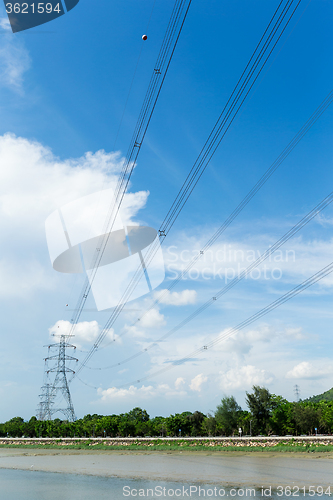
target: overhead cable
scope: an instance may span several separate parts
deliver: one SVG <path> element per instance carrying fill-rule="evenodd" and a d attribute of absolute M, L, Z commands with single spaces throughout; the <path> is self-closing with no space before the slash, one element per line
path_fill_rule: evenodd
<path fill-rule="evenodd" d="M 195 359 L 196 356 L 205 353 L 219 343 L 226 340 L 239 331 L 251 324 L 280 306 L 330 274 L 333 272 L 333 262 L 328 265 L 302 283 L 283 295 L 278 299 L 256 313 L 244 321 L 222 333 L 209 342 L 205 345 L 193 351 L 184 357 L 172 362 L 167 366 L 148 375 L 134 381 L 115 387 L 119 389 L 143 382 L 163 373 L 188 361 Z"/>
<path fill-rule="evenodd" d="M 146 348 L 121 361 L 106 367 L 104 369 L 109 369 L 118 367 L 134 359 L 152 349 L 158 345 L 158 343 L 163 341 L 181 329 L 199 315 L 223 296 L 236 285 L 250 274 L 253 269 L 257 268 L 260 264 L 266 260 L 285 243 L 289 240 L 322 211 L 333 202 L 333 191 L 286 233 L 270 247 L 265 252 L 221 289 L 217 292 L 208 300 L 187 317 L 161 337 L 152 343 Z M 102 368 L 94 368 L 97 370 L 101 370 Z"/>
<path fill-rule="evenodd" d="M 227 132 L 277 44 L 302 0 L 281 0 L 275 12 L 235 87 L 207 140 L 162 223 L 159 230 L 160 240 L 164 241 L 168 233 L 183 209 L 186 202 Z M 109 330 L 115 322 L 142 276 L 143 270 L 139 266 L 118 304 L 112 313 L 105 326 L 97 338 L 89 353 L 78 368 L 79 372 L 98 348 Z M 145 257 L 145 263 L 147 268 L 158 250 L 160 242 L 157 237 Z"/>
<path fill-rule="evenodd" d="M 91 266 L 92 272 L 90 280 L 86 279 L 81 293 L 77 302 L 73 316 L 71 329 L 68 335 L 72 335 L 78 322 L 91 289 L 91 287 L 108 243 L 110 233 L 112 229 L 128 186 L 132 174 L 144 139 L 158 99 L 175 50 L 192 0 L 176 0 L 172 13 L 162 44 L 144 100 L 120 175 L 116 186 L 114 200 L 110 200 L 110 209 L 105 222 L 104 229 L 96 248 Z"/>
<path fill-rule="evenodd" d="M 192 258 L 185 268 L 180 272 L 178 277 L 173 280 L 167 288 L 157 295 L 158 296 L 136 321 L 133 322 L 131 326 L 136 326 L 155 306 L 159 304 L 178 283 L 185 278 L 194 265 L 204 256 L 207 251 L 217 240 L 243 210 L 256 194 L 259 191 L 298 144 L 332 102 L 333 98 L 333 89 L 326 97 L 311 116 L 294 137 L 283 151 L 252 188 L 238 205 L 206 243 Z M 123 336 L 125 333 L 118 335 Z"/>

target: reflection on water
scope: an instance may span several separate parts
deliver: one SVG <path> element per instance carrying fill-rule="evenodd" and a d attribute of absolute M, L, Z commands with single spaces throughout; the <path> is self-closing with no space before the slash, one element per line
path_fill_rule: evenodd
<path fill-rule="evenodd" d="M 312 489 L 293 486 L 289 488 L 283 487 L 276 489 L 265 488 L 255 489 L 249 487 L 237 488 L 228 488 L 215 484 L 170 482 L 139 480 L 81 475 L 16 470 L 0 469 L 0 477 L 1 499 L 8 500 L 64 500 L 90 500 L 94 498 L 101 500 L 114 500 L 138 498 L 191 498 L 195 499 L 202 498 L 249 498 L 283 500 L 292 497 L 302 498 L 307 497 L 328 499 L 333 494 L 333 489 L 317 487 Z"/>

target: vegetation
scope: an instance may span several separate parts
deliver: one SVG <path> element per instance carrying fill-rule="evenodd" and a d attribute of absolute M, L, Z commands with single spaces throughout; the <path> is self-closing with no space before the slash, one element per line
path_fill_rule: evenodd
<path fill-rule="evenodd" d="M 322 401 L 333 401 L 333 388 L 331 388 L 331 389 L 319 395 L 306 399 L 305 401 L 316 403 Z"/>
<path fill-rule="evenodd" d="M 246 393 L 246 403 L 249 411 L 242 410 L 233 396 L 223 398 L 213 415 L 205 415 L 199 411 L 191 412 L 187 411 L 167 417 L 159 416 L 151 419 L 145 409 L 135 408 L 126 414 L 104 416 L 95 414 L 89 414 L 75 422 L 63 421 L 59 419 L 48 421 L 40 421 L 34 416 L 29 421 L 25 421 L 20 417 L 16 417 L 0 425 L 0 437 L 50 437 L 54 438 L 67 437 L 124 437 L 131 436 L 135 437 L 184 436 L 194 437 L 201 436 L 230 436 L 237 435 L 240 427 L 243 435 L 278 435 L 282 436 L 289 435 L 299 436 L 303 434 L 310 435 L 315 434 L 315 429 L 320 433 L 331 434 L 333 430 L 333 401 L 327 401 L 323 400 L 316 402 L 309 400 L 297 402 L 289 402 L 281 397 L 271 394 L 265 387 L 253 386 L 251 393 Z"/>

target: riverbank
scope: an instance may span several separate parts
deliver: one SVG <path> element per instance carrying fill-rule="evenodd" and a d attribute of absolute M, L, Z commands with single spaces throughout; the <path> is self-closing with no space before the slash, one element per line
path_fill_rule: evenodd
<path fill-rule="evenodd" d="M 290 436 L 250 437 L 246 436 L 244 437 L 213 437 L 191 438 L 151 438 L 147 437 L 141 438 L 47 438 L 0 438 L 0 448 L 15 447 L 55 449 L 59 448 L 93 450 L 91 449 L 106 450 L 111 449 L 120 451 L 125 450 L 141 451 L 145 450 L 158 451 L 175 451 L 179 450 L 198 451 L 202 450 L 223 451 L 235 451 L 239 450 L 251 452 L 259 451 L 292 452 L 333 452 L 333 436 Z"/>
<path fill-rule="evenodd" d="M 42 449 L 29 450 L 21 448 L 2 449 L 0 451 L 0 468 L 88 475 L 96 476 L 163 481 L 176 481 L 184 483 L 210 483 L 228 487 L 237 487 L 288 486 L 332 486 L 333 453 L 322 453 L 304 454 L 288 453 L 284 454 L 268 451 L 264 454 L 250 453 L 240 450 L 236 452 L 223 450 L 217 453 L 210 449 L 193 452 L 187 450 L 169 451 L 118 451 L 112 448 L 107 450 L 80 450 L 60 449 L 56 450 Z"/>

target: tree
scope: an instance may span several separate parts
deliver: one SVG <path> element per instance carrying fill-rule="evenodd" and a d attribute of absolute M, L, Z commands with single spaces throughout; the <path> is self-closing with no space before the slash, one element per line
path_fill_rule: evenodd
<path fill-rule="evenodd" d="M 26 422 L 24 425 L 24 435 L 31 438 L 34 437 L 36 437 L 36 426 L 38 422 L 36 417 L 34 416 L 30 418 L 29 422 Z"/>
<path fill-rule="evenodd" d="M 320 417 L 320 411 L 312 404 L 297 403 L 294 407 L 294 415 L 296 423 L 297 428 L 300 433 L 307 433 L 312 434 L 314 433 L 314 429 L 319 427 Z"/>
<path fill-rule="evenodd" d="M 149 420 L 149 416 L 146 410 L 142 410 L 141 408 L 137 407 L 133 409 L 127 414 L 129 420 L 133 420 L 136 422 L 148 422 Z"/>
<path fill-rule="evenodd" d="M 332 432 L 333 430 L 333 401 L 327 402 L 321 401 L 319 404 L 320 426 L 323 427 L 326 432 Z"/>
<path fill-rule="evenodd" d="M 181 436 L 186 436 L 191 434 L 191 423 L 188 417 L 193 414 L 190 412 L 183 412 L 180 414 L 170 415 L 166 420 L 166 426 L 168 433 L 168 435 L 173 436 L 179 436 L 181 433 Z"/>
<path fill-rule="evenodd" d="M 225 397 L 221 400 L 221 404 L 217 406 L 217 410 L 215 412 L 215 418 L 217 426 L 217 429 L 221 431 L 225 435 L 229 436 L 233 434 L 237 428 L 238 424 L 238 420 L 239 412 L 241 412 L 241 408 L 235 400 L 234 395 L 229 397 Z"/>
<path fill-rule="evenodd" d="M 272 411 L 270 423 L 275 434 L 280 435 L 293 434 L 297 434 L 297 430 L 294 413 L 294 409 L 295 403 L 289 402 L 280 396 L 272 396 L 275 403 L 275 407 Z"/>
<path fill-rule="evenodd" d="M 264 387 L 257 386 L 253 386 L 253 393 L 251 394 L 246 392 L 246 403 L 253 417 L 254 423 L 253 429 L 258 433 L 263 434 L 267 434 L 271 431 L 270 424 L 270 420 L 272 411 L 278 404 L 268 390 Z"/>
<path fill-rule="evenodd" d="M 118 430 L 121 436 L 124 437 L 131 436 L 135 436 L 135 422 L 129 420 L 124 416 L 120 422 L 119 427 L 118 425 Z"/>
<path fill-rule="evenodd" d="M 206 418 L 204 414 L 199 411 L 195 411 L 193 414 L 188 416 L 188 418 L 192 428 L 191 431 L 191 435 L 194 436 L 200 436 L 202 433 L 202 426 L 205 419 Z"/>
<path fill-rule="evenodd" d="M 166 436 L 167 432 L 166 421 L 165 417 L 159 416 L 157 416 L 149 421 L 147 428 L 148 426 L 147 432 L 149 436 L 162 436 L 162 437 Z"/>
<path fill-rule="evenodd" d="M 214 436 L 216 435 L 216 421 L 215 417 L 210 414 L 209 413 L 203 422 L 202 427 L 202 429 L 203 435 Z"/>
<path fill-rule="evenodd" d="M 11 437 L 21 437 L 23 433 L 23 429 L 24 419 L 21 417 L 15 417 L 5 423 L 5 429 L 4 429 L 6 434 Z"/>

